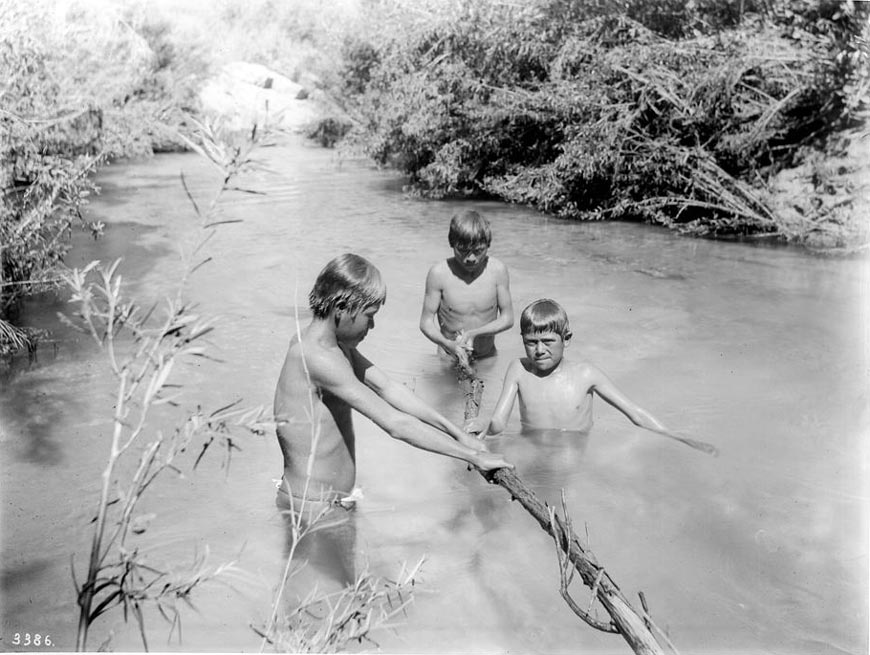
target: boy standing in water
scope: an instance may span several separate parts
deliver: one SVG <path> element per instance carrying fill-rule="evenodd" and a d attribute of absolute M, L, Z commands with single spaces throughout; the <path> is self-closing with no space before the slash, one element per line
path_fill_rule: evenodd
<path fill-rule="evenodd" d="M 475 211 L 466 211 L 452 217 L 447 240 L 453 249 L 453 256 L 434 265 L 427 275 L 420 328 L 424 335 L 459 362 L 462 367 L 468 368 L 470 357 L 481 358 L 495 354 L 494 335 L 513 326 L 513 313 L 507 268 L 502 262 L 488 255 L 492 237 L 489 222 Z"/>
<path fill-rule="evenodd" d="M 319 275 L 308 298 L 313 315 L 310 323 L 292 338 L 276 389 L 274 404 L 278 440 L 284 457 L 284 471 L 278 499 L 279 506 L 291 504 L 294 499 L 343 506 L 343 500 L 351 494 L 355 481 L 355 439 L 351 410 L 360 412 L 393 437 L 419 448 L 463 460 L 483 470 L 510 466 L 500 455 L 492 454 L 403 385 L 390 379 L 356 349 L 374 325 L 374 317 L 386 299 L 386 288 L 377 269 L 365 259 L 353 254 L 344 254 L 329 262 Z"/>
<path fill-rule="evenodd" d="M 568 361 L 564 356 L 564 350 L 569 344 L 572 336 L 566 311 L 554 300 L 542 299 L 529 304 L 521 313 L 520 328 L 526 356 L 510 363 L 505 375 L 503 389 L 490 419 L 474 419 L 465 426 L 471 432 L 480 432 L 479 438 L 502 432 L 505 428 L 516 398 L 519 398 L 521 420 L 524 428 L 587 431 L 592 427 L 592 409 L 593 391 L 624 414 L 636 425 L 693 445 L 698 442 L 667 434 L 664 425 L 648 412 L 626 397 L 601 370 L 589 363 Z"/>

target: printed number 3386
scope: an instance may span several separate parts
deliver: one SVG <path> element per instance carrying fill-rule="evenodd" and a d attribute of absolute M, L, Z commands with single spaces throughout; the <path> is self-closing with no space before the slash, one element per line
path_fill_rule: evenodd
<path fill-rule="evenodd" d="M 38 633 L 34 634 L 28 633 L 19 633 L 15 632 L 13 636 L 12 644 L 18 646 L 33 646 L 37 647 L 42 646 L 52 646 L 50 635 L 42 635 Z"/>

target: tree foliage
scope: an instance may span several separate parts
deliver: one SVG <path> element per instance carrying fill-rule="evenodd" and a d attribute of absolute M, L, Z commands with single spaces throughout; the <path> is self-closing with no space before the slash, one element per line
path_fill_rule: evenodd
<path fill-rule="evenodd" d="M 481 193 L 529 205 L 565 218 L 639 218 L 706 235 L 774 231 L 775 221 L 765 196 L 766 179 L 853 117 L 867 103 L 867 7 L 862 3 L 817 1 L 607 0 L 543 0 L 530 4 L 485 0 L 471 5 L 462 3 L 406 30 L 387 29 L 347 43 L 344 91 L 353 101 L 362 126 L 367 151 L 376 161 L 393 164 L 410 175 L 414 190 L 429 196 Z"/>
<path fill-rule="evenodd" d="M 79 224 L 99 235 L 102 225 L 84 220 L 82 210 L 95 187 L 90 174 L 101 164 L 116 158 L 147 155 L 158 149 L 179 147 L 181 142 L 174 132 L 184 121 L 185 112 L 195 108 L 197 82 L 208 69 L 194 46 L 180 46 L 169 37 L 169 24 L 132 10 L 92 3 L 19 3 L 8 0 L 0 2 L 0 69 L 4 83 L 0 90 L 0 123 L 3 133 L 0 151 L 3 202 L 0 211 L 0 321 L 8 328 L 20 298 L 58 285 L 72 227 Z M 0 335 L 0 351 L 14 342 Z"/>

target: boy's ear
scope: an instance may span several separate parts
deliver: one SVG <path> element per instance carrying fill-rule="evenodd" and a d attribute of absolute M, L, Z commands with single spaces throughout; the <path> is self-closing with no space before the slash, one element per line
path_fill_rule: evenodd
<path fill-rule="evenodd" d="M 338 327 L 340 321 L 345 312 L 344 306 L 344 302 L 339 302 L 334 305 L 333 310 L 333 319 L 336 327 Z"/>
<path fill-rule="evenodd" d="M 569 331 L 564 334 L 563 339 L 565 345 L 568 345 L 573 335 L 573 333 Z"/>

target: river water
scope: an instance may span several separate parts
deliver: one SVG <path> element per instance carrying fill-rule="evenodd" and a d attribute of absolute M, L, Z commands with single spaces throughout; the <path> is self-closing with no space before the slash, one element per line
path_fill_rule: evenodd
<path fill-rule="evenodd" d="M 268 195 L 234 194 L 222 203 L 222 217 L 243 221 L 224 225 L 206 248 L 213 260 L 195 274 L 188 292 L 200 312 L 220 318 L 208 348 L 220 362 L 203 360 L 174 372 L 188 403 L 214 409 L 241 397 L 245 406 L 269 405 L 297 310 L 306 321 L 305 297 L 318 271 L 332 256 L 352 250 L 376 262 L 388 283 L 388 300 L 360 351 L 459 422 L 463 409 L 451 375 L 417 327 L 426 271 L 449 252 L 446 229 L 453 211 L 479 209 L 493 224 L 492 254 L 508 265 L 516 314 L 536 297 L 552 297 L 565 305 L 575 335 L 567 356 L 595 362 L 631 397 L 676 430 L 716 444 L 718 459 L 638 429 L 599 399 L 590 437 L 521 438 L 515 409 L 510 430 L 491 444 L 515 462 L 519 476 L 542 497 L 554 503 L 563 489 L 577 531 L 633 604 L 644 591 L 653 616 L 682 653 L 866 653 L 868 604 L 867 438 L 868 430 L 868 260 L 818 257 L 796 249 L 690 239 L 644 225 L 561 222 L 519 207 L 485 202 L 425 202 L 404 197 L 401 177 L 295 142 L 260 151 L 272 169 L 244 180 Z M 371 635 L 383 652 L 629 653 L 621 637 L 596 632 L 574 616 L 560 597 L 556 554 L 548 537 L 522 508 L 460 463 L 397 443 L 358 418 L 358 483 L 365 496 L 354 516 L 357 566 L 388 577 L 425 557 L 413 605 L 394 627 Z M 74 649 L 77 614 L 69 558 L 82 571 L 110 434 L 114 387 L 102 354 L 86 337 L 62 326 L 55 314 L 71 309 L 62 298 L 46 298 L 26 306 L 25 323 L 52 329 L 56 343 L 43 345 L 32 365 L 19 359 L 4 375 L 0 392 L 2 501 L 2 648 L 14 650 L 14 633 L 50 635 L 56 651 Z M 150 648 L 159 650 L 252 651 L 261 645 L 250 625 L 265 622 L 282 571 L 286 536 L 273 499 L 282 461 L 274 435 L 244 437 L 228 468 L 219 453 L 208 453 L 197 471 L 162 481 L 147 492 L 142 511 L 157 515 L 141 539 L 156 564 L 182 564 L 207 551 L 212 564 L 235 560 L 239 572 L 194 594 L 195 609 L 183 610 L 181 635 L 149 614 Z M 163 155 L 147 162 L 111 166 L 98 176 L 103 192 L 90 206 L 90 217 L 107 223 L 106 236 L 97 242 L 78 234 L 69 265 L 120 258 L 127 291 L 144 306 L 173 291 L 181 264 L 177 248 L 192 236 L 195 220 L 180 181 L 180 172 L 202 205 L 217 181 L 210 167 L 194 155 Z M 142 650 L 136 629 L 116 609 L 96 622 L 88 646 L 95 650 L 108 636 L 116 650 Z M 496 338 L 500 355 L 485 368 L 484 413 L 495 403 L 504 369 L 522 350 L 517 328 Z M 172 429 L 178 418 L 160 416 L 153 428 Z M 584 608 L 589 596 L 581 586 L 574 595 Z"/>

